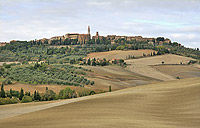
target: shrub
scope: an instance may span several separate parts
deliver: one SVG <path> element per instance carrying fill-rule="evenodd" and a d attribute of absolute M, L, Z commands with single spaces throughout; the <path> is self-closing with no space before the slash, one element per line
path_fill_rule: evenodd
<path fill-rule="evenodd" d="M 16 98 L 10 98 L 6 97 L 8 98 L 0 98 L 0 105 L 9 104 L 14 104 L 19 102 L 20 101 Z"/>
<path fill-rule="evenodd" d="M 96 94 L 96 92 L 92 90 L 91 91 L 89 90 L 84 89 L 80 91 L 78 91 L 78 93 L 79 97 L 88 96 L 88 95 L 92 95 Z"/>
<path fill-rule="evenodd" d="M 121 45 L 117 47 L 116 50 L 124 50 L 125 48 L 125 46 Z"/>
<path fill-rule="evenodd" d="M 90 82 L 90 80 L 87 80 L 85 83 L 87 86 Z"/>
<path fill-rule="evenodd" d="M 12 81 L 10 80 L 8 80 L 8 84 L 12 84 Z"/>
<path fill-rule="evenodd" d="M 197 61 L 191 60 L 187 63 L 189 64 L 193 64 L 197 63 Z"/>
<path fill-rule="evenodd" d="M 111 86 L 109 86 L 109 92 L 113 91 L 111 90 Z"/>
<path fill-rule="evenodd" d="M 46 93 L 42 94 L 41 95 L 41 100 L 43 101 L 47 101 L 56 100 L 57 98 L 56 93 L 52 90 L 46 90 Z"/>
<path fill-rule="evenodd" d="M 94 81 L 90 81 L 92 82 L 89 84 L 94 85 Z"/>
<path fill-rule="evenodd" d="M 89 95 L 93 95 L 97 93 L 96 92 L 92 90 L 93 91 L 90 91 Z"/>
<path fill-rule="evenodd" d="M 6 97 L 8 97 L 12 98 L 12 96 L 10 92 L 10 91 L 7 90 L 6 93 Z"/>
<path fill-rule="evenodd" d="M 19 91 L 12 90 L 12 91 L 11 95 L 18 98 L 20 93 L 19 92 Z M 10 90 L 10 92 L 11 92 L 11 91 Z"/>
<path fill-rule="evenodd" d="M 72 90 L 68 87 L 62 90 L 60 90 L 59 94 L 59 98 L 64 99 L 72 98 L 76 98 L 77 97 L 77 93 L 76 95 L 75 90 Z"/>
<path fill-rule="evenodd" d="M 31 97 L 29 96 L 25 96 L 27 95 L 23 96 L 22 101 L 21 99 L 21 103 L 33 102 L 31 101 L 33 101 Z"/>

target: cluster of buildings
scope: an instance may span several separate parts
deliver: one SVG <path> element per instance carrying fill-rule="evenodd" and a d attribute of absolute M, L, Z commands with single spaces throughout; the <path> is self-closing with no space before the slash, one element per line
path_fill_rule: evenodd
<path fill-rule="evenodd" d="M 44 38 L 37 41 L 41 41 L 43 44 L 47 40 L 50 45 L 51 41 L 55 40 L 59 40 L 64 41 L 66 39 L 72 39 L 77 40 L 77 43 L 80 44 L 88 44 L 86 43 L 92 39 L 96 41 L 97 39 L 101 40 L 105 39 L 106 40 L 111 40 L 112 45 L 115 41 L 120 39 L 124 39 L 128 41 L 134 40 L 138 42 L 149 42 L 147 43 L 152 44 L 156 43 L 160 45 L 162 45 L 164 43 L 171 43 L 171 40 L 167 38 L 160 41 L 157 40 L 157 38 L 145 38 L 141 36 L 120 36 L 114 35 L 100 36 L 98 32 L 96 32 L 96 35 L 91 37 L 90 30 L 90 26 L 88 26 L 88 33 L 86 34 L 72 33 L 68 33 L 62 36 L 56 36 L 49 39 Z"/>
<path fill-rule="evenodd" d="M 43 43 L 47 41 L 48 41 L 49 45 L 53 40 L 59 40 L 64 41 L 66 39 L 71 39 L 78 40 L 76 41 L 80 44 L 86 44 L 89 40 L 90 42 L 91 37 L 90 30 L 90 26 L 88 26 L 88 33 L 86 34 L 72 33 L 68 33 L 62 36 L 56 36 L 49 39 L 45 38 L 37 40 L 37 41 L 41 41 Z"/>
<path fill-rule="evenodd" d="M 107 35 L 106 39 L 108 39 L 112 41 L 112 43 L 115 43 L 115 40 L 122 39 L 124 39 L 128 41 L 135 40 L 137 42 L 149 42 L 147 43 L 152 44 L 156 43 L 160 45 L 163 45 L 163 43 L 169 43 L 167 44 L 171 43 L 171 40 L 167 38 L 162 40 L 163 41 L 158 41 L 157 38 L 145 38 L 141 36 L 121 36 L 111 35 Z"/>
<path fill-rule="evenodd" d="M 61 41 L 65 41 L 65 39 L 72 39 L 76 40 L 78 44 L 88 44 L 86 43 L 92 39 L 96 41 L 97 39 L 101 40 L 105 39 L 103 40 L 110 40 L 112 44 L 116 42 L 116 41 L 120 39 L 124 39 L 128 41 L 134 40 L 138 42 L 149 42 L 147 43 L 152 44 L 156 43 L 160 45 L 162 45 L 164 43 L 171 43 L 171 40 L 166 38 L 165 40 L 164 38 L 161 40 L 157 40 L 157 38 L 145 38 L 141 36 L 120 36 L 114 35 L 100 36 L 98 32 L 96 32 L 96 35 L 91 37 L 90 30 L 90 26 L 88 26 L 88 33 L 86 34 L 72 33 L 68 33 L 62 36 L 56 36 L 49 39 L 45 38 L 37 40 L 35 41 L 40 41 L 42 43 L 46 43 L 51 44 L 52 41 L 57 40 Z M 4 43 L 0 43 L 1 46 L 6 44 L 5 41 Z"/>
<path fill-rule="evenodd" d="M 5 42 L 0 42 L 0 46 L 4 46 L 9 43 Z"/>
<path fill-rule="evenodd" d="M 96 35 L 91 37 L 90 30 L 90 26 L 88 26 L 88 33 L 86 34 L 72 33 L 68 33 L 62 36 L 56 36 L 49 39 L 44 38 L 39 40 L 43 43 L 46 41 L 48 41 L 48 43 L 52 43 L 50 42 L 54 40 L 59 40 L 64 41 L 66 39 L 72 39 L 77 40 L 77 43 L 80 44 L 85 44 L 92 39 L 94 39 L 96 41 L 98 39 L 103 40 L 101 39 L 106 38 L 104 37 L 99 35 L 97 31 L 96 34 Z"/>

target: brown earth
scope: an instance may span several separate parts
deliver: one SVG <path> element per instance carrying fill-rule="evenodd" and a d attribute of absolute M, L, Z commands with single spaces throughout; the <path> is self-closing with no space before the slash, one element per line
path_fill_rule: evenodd
<path fill-rule="evenodd" d="M 137 57 L 142 56 L 143 56 L 143 53 L 147 55 L 148 54 L 150 54 L 154 52 L 153 50 L 130 50 L 126 51 L 116 50 L 112 50 L 114 51 L 102 52 L 98 52 L 87 54 L 89 55 L 85 58 L 97 58 L 101 59 L 106 58 L 107 60 L 114 59 L 127 59 L 125 58 L 129 56 L 129 55 Z"/>
<path fill-rule="evenodd" d="M 143 76 L 127 70 L 119 66 L 103 66 L 105 67 L 99 66 L 82 66 L 85 68 L 90 69 L 93 71 L 91 72 L 87 72 L 87 78 L 92 81 L 95 81 L 95 84 L 93 86 L 89 85 L 85 85 L 85 88 L 91 90 L 95 90 L 96 92 L 103 91 L 108 91 L 108 86 L 112 86 L 112 90 L 117 90 L 135 86 L 153 83 L 154 83 L 160 80 L 150 78 L 145 76 Z M 4 86 L 5 90 L 9 90 L 11 89 L 20 91 L 21 88 L 23 88 L 25 92 L 28 91 L 32 93 L 36 90 L 40 92 L 40 93 L 44 93 L 47 87 L 52 90 L 53 90 L 57 93 L 59 93 L 60 90 L 65 88 L 68 87 L 77 91 L 83 89 L 80 87 L 71 86 L 57 85 L 33 85 L 27 84 L 15 83 L 13 84 Z"/>
<path fill-rule="evenodd" d="M 85 68 L 90 69 L 93 71 L 91 72 L 87 72 L 87 78 L 92 81 L 96 81 L 94 86 L 85 86 L 85 88 L 97 91 L 108 91 L 108 86 L 112 86 L 112 90 L 117 90 L 135 86 L 153 83 L 160 81 L 164 81 L 175 80 L 177 76 L 183 78 L 198 77 L 199 75 L 200 69 L 196 65 L 187 67 L 186 65 L 160 65 L 163 60 L 166 64 L 180 64 L 180 62 L 187 63 L 191 58 L 174 55 L 164 55 L 160 56 L 150 57 L 138 59 L 134 59 L 126 60 L 127 64 L 130 64 L 125 68 L 121 68 L 123 67 L 113 65 L 109 66 L 82 66 Z M 45 92 L 45 88 L 48 87 L 48 88 L 54 90 L 57 94 L 62 89 L 66 88 L 68 86 L 56 85 L 31 85 L 21 84 L 17 83 L 19 84 L 7 85 L 6 84 L 5 89 L 8 90 L 11 88 L 15 90 L 19 90 L 22 88 L 26 91 L 30 91 L 31 93 L 37 90 L 42 93 L 43 92 Z M 70 86 L 70 88 L 77 90 L 81 89 L 78 87 Z"/>
<path fill-rule="evenodd" d="M 153 83 L 154 83 L 160 80 L 150 78 L 145 76 L 142 76 L 140 75 L 127 70 L 119 66 L 107 66 L 103 67 L 99 66 L 82 66 L 85 68 L 90 69 L 93 71 L 91 72 L 87 72 L 87 78 L 91 81 L 95 81 L 95 83 L 93 86 L 89 85 L 85 85 L 85 88 L 91 90 L 95 90 L 95 92 L 104 91 L 108 91 L 109 86 L 113 87 L 112 88 L 112 90 L 117 90 L 135 86 Z M 47 86 L 49 88 L 47 89 L 53 90 L 58 94 L 60 90 L 65 88 L 68 87 L 77 91 L 80 90 L 84 89 L 83 88 L 74 86 L 56 85 L 33 85 L 27 84 L 15 83 L 13 84 L 4 86 L 5 90 L 9 90 L 12 88 L 13 90 L 17 90 L 20 91 L 22 87 L 26 93 L 26 91 L 28 91 L 32 93 L 36 90 L 40 92 L 40 93 L 44 93 L 46 89 Z"/>
<path fill-rule="evenodd" d="M 136 59 L 126 60 L 126 63 L 130 66 L 127 66 L 127 70 L 128 70 L 141 75 L 164 81 L 175 80 L 176 78 L 166 73 L 161 72 L 155 68 L 151 67 L 154 65 L 161 65 L 163 61 L 165 65 L 166 64 L 181 64 L 179 63 L 187 64 L 190 60 L 194 60 L 192 58 L 186 57 L 171 54 L 168 54 L 164 55 L 156 56 L 152 57 L 148 57 L 139 59 Z"/>
<path fill-rule="evenodd" d="M 39 91 L 40 93 L 44 93 L 46 91 L 46 87 L 48 87 L 49 90 L 52 90 L 58 94 L 61 89 L 65 89 L 66 87 L 70 87 L 72 89 L 78 90 L 82 87 L 71 86 L 59 85 L 31 85 L 27 84 L 15 83 L 16 84 L 6 85 L 4 87 L 5 90 L 10 90 L 12 88 L 13 90 L 17 90 L 20 91 L 21 89 L 21 87 L 24 91 L 25 92 L 29 91 L 30 92 L 32 93 L 30 94 L 34 93 L 35 90 Z"/>
<path fill-rule="evenodd" d="M 152 83 L 159 81 L 159 80 L 151 78 L 137 74 L 133 72 L 127 70 L 119 66 L 111 65 L 113 66 L 103 66 L 105 67 L 99 66 L 82 66 L 85 68 L 90 69 L 93 71 L 91 72 L 87 72 L 87 78 L 90 80 L 95 81 L 95 85 L 94 86 L 90 86 L 90 88 L 95 89 L 108 90 L 108 86 L 112 86 L 112 90 L 116 90 L 123 89 L 128 87 L 132 87 L 134 86 L 147 84 Z"/>
<path fill-rule="evenodd" d="M 197 68 L 196 65 L 156 65 L 158 66 L 154 66 L 152 67 L 163 73 L 170 75 L 174 77 L 178 77 L 182 79 L 186 78 L 199 77 L 200 77 L 200 68 Z"/>
<path fill-rule="evenodd" d="M 70 99 L 77 101 L 69 103 L 55 107 L 53 103 L 52 105 L 53 107 L 48 109 L 42 110 L 43 106 L 41 106 L 41 111 L 37 111 L 22 115 L 3 119 L 0 120 L 0 124 L 1 128 L 12 128 L 10 127 L 20 128 L 24 127 L 29 128 L 39 128 L 37 127 L 46 128 L 60 128 L 67 127 L 84 128 L 93 127 L 98 128 L 106 127 L 110 128 L 117 127 L 121 128 L 124 127 L 145 128 L 149 127 L 156 128 L 198 128 L 200 125 L 200 77 L 196 78 L 193 78 L 178 80 L 167 82 L 162 82 L 155 84 L 141 86 L 129 88 L 109 93 L 107 93 L 85 97 L 85 99 Z M 66 100 L 60 102 L 66 102 Z M 5 106 L 4 112 L 6 108 Z"/>

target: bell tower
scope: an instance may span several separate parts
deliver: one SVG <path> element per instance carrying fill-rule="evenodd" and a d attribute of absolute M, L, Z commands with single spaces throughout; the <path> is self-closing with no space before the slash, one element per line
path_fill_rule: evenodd
<path fill-rule="evenodd" d="M 88 26 L 88 33 L 90 36 L 90 26 Z"/>

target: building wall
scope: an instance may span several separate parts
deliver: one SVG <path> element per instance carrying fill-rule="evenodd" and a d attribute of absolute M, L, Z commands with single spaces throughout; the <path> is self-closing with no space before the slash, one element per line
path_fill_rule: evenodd
<path fill-rule="evenodd" d="M 66 38 L 71 39 L 78 39 L 79 34 L 77 33 L 70 33 L 72 34 L 69 33 L 65 35 L 65 39 L 68 39 Z"/>
<path fill-rule="evenodd" d="M 90 34 L 79 34 L 78 39 L 78 43 L 82 44 L 86 44 L 90 39 Z"/>
<path fill-rule="evenodd" d="M 156 39 L 157 38 L 145 38 L 141 36 L 123 36 L 109 35 L 105 36 L 107 37 L 102 36 L 101 37 L 97 31 L 96 34 L 96 35 L 91 38 L 95 40 L 96 41 L 98 39 L 102 40 L 104 39 L 111 40 L 112 45 L 114 42 L 115 44 L 115 40 L 121 39 L 125 39 L 129 41 L 134 40 L 139 41 L 148 42 L 152 44 L 152 41 L 154 44 L 154 42 L 158 43 L 159 44 L 167 43 L 171 43 L 171 40 L 167 38 L 163 41 L 161 42 L 157 42 Z M 88 25 L 88 32 L 87 34 L 71 33 L 66 34 L 63 36 L 59 36 L 53 37 L 49 39 L 44 38 L 39 40 L 42 42 L 45 42 L 47 40 L 50 44 L 52 40 L 60 40 L 60 38 L 63 42 L 66 39 L 77 39 L 79 44 L 86 44 L 89 40 L 90 42 L 91 37 L 90 32 L 90 28 Z"/>

